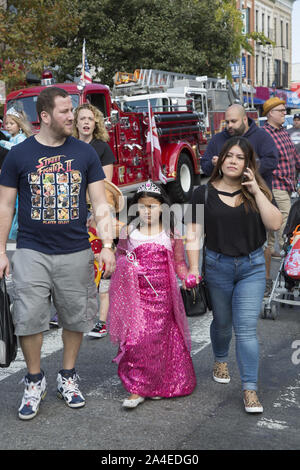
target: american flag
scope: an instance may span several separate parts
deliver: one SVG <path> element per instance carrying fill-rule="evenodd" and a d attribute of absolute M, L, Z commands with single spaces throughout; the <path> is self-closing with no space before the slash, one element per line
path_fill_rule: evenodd
<path fill-rule="evenodd" d="M 82 53 L 82 67 L 81 80 L 85 82 L 92 83 L 92 79 L 88 63 L 86 56 L 85 47 L 85 40 L 84 38 Z"/>

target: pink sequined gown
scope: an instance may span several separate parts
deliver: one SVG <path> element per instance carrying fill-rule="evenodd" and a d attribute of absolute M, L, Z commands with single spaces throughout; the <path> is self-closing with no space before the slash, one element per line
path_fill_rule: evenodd
<path fill-rule="evenodd" d="M 118 363 L 118 374 L 126 390 L 132 394 L 137 394 L 144 397 L 173 397 L 191 394 L 197 384 L 190 354 L 191 344 L 189 329 L 175 272 L 183 279 L 186 275 L 187 269 L 184 259 L 184 251 L 182 240 L 171 240 L 164 232 L 155 237 L 141 239 L 141 234 L 136 230 L 129 239 L 119 241 L 117 255 L 117 268 L 111 280 L 110 291 L 110 307 L 108 321 L 111 340 L 119 345 L 119 352 L 114 361 Z M 134 234 L 139 234 L 138 239 L 134 239 Z M 132 257 L 136 257 L 136 263 L 132 262 Z M 147 281 L 143 275 L 146 275 L 152 286 Z M 131 261 L 126 256 L 129 252 Z"/>

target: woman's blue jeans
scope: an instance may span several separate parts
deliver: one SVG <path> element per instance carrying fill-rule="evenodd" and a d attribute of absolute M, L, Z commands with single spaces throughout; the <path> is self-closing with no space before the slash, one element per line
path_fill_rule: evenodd
<path fill-rule="evenodd" d="M 213 318 L 210 330 L 212 346 L 216 362 L 227 362 L 233 327 L 236 339 L 236 355 L 242 383 L 243 390 L 257 390 L 258 365 L 259 361 L 259 349 L 256 331 L 257 324 L 265 289 L 265 261 L 263 249 L 259 248 L 247 256 L 235 257 L 228 256 L 206 249 L 205 260 L 205 276 L 211 297 L 212 302 Z"/>

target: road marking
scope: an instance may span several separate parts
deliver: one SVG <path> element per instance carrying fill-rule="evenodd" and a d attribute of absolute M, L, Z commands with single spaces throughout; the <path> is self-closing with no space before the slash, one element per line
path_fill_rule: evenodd
<path fill-rule="evenodd" d="M 281 392 L 279 396 L 277 401 L 273 404 L 273 407 L 277 408 L 281 407 L 284 408 L 295 407 L 300 408 L 300 373 L 299 375 L 295 382 L 295 385 L 286 387 L 283 392 Z"/>
<path fill-rule="evenodd" d="M 260 427 L 265 427 L 272 430 L 283 430 L 288 428 L 289 427 L 287 423 L 284 421 L 280 421 L 264 418 L 263 418 L 256 424 Z"/>
<path fill-rule="evenodd" d="M 297 377 L 294 385 L 285 387 L 283 391 L 279 395 L 277 399 L 273 404 L 273 408 L 290 408 L 292 407 L 297 409 L 299 414 L 300 402 L 299 392 L 300 388 L 300 373 L 298 377 Z M 281 421 L 272 420 L 272 419 L 263 418 L 257 422 L 257 426 L 262 427 L 266 427 L 273 430 L 283 430 L 289 427 L 288 423 Z"/>

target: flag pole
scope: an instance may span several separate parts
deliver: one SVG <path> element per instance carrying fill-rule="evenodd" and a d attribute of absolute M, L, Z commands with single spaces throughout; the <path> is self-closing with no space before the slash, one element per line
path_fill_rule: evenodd
<path fill-rule="evenodd" d="M 149 120 L 150 138 L 151 157 L 152 171 L 152 179 L 154 182 L 154 168 L 153 151 L 153 143 L 152 126 L 152 121 L 151 110 L 150 101 L 148 98 L 148 114 Z"/>
<path fill-rule="evenodd" d="M 82 75 L 81 77 L 82 81 L 85 81 L 84 77 L 85 75 L 85 38 L 84 38 L 82 50 Z"/>

